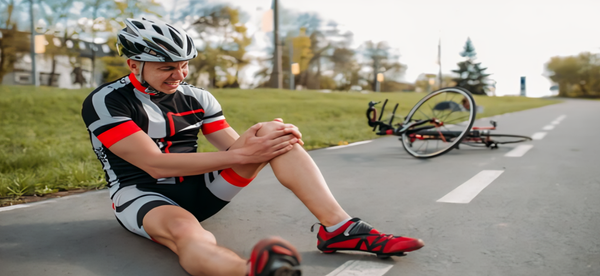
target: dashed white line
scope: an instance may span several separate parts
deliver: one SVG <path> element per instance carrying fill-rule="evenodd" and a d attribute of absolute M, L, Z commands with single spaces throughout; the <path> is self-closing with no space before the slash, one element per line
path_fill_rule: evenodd
<path fill-rule="evenodd" d="M 376 262 L 355 260 L 351 260 L 346 262 L 335 270 L 325 276 L 379 276 L 383 275 L 393 267 L 393 265 L 385 264 Z"/>
<path fill-rule="evenodd" d="M 534 146 L 532 145 L 520 145 L 518 146 L 504 155 L 506 157 L 521 157 Z"/>
<path fill-rule="evenodd" d="M 338 149 L 346 147 L 354 146 L 369 143 L 373 141 L 371 140 L 367 140 L 369 141 L 362 141 L 353 143 L 346 145 L 335 146 L 331 147 L 325 148 L 327 150 Z"/>
<path fill-rule="evenodd" d="M 468 203 L 475 197 L 485 188 L 490 184 L 504 172 L 504 170 L 484 170 L 479 173 L 438 200 L 436 202 L 451 203 L 461 203 L 465 204 Z"/>
<path fill-rule="evenodd" d="M 566 119 L 566 115 L 562 115 L 558 117 L 558 118 L 551 122 L 552 125 L 558 125 L 565 117 Z"/>
<path fill-rule="evenodd" d="M 555 125 L 548 125 L 544 127 L 543 126 L 543 130 L 550 130 L 554 129 Z"/>
<path fill-rule="evenodd" d="M 548 133 L 544 132 L 538 132 L 536 133 L 535 133 L 530 137 L 534 140 L 539 140 L 543 139 L 546 135 Z"/>

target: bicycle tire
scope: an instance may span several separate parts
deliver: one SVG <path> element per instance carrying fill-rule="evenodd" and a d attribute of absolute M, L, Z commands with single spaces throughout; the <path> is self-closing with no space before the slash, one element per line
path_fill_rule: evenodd
<path fill-rule="evenodd" d="M 532 138 L 528 136 L 509 134 L 499 134 L 491 133 L 486 135 L 482 135 L 478 137 L 473 137 L 481 139 L 489 136 L 494 144 L 504 144 L 519 143 L 528 141 L 532 141 Z M 463 142 L 463 144 L 471 146 L 489 146 L 483 141 L 477 141 L 473 142 L 469 141 L 470 142 Z"/>
<path fill-rule="evenodd" d="M 450 87 L 437 90 L 430 93 L 421 99 L 411 110 L 405 118 L 404 125 L 414 121 L 436 118 L 444 123 L 441 125 L 421 125 L 420 128 L 429 127 L 429 131 L 436 131 L 441 134 L 441 139 L 417 139 L 418 133 L 408 130 L 401 135 L 401 139 L 404 149 L 412 156 L 418 158 L 430 158 L 442 155 L 456 147 L 469 132 L 475 120 L 476 114 L 476 108 L 475 101 L 470 92 L 465 89 L 457 87 Z M 458 133 L 459 134 L 447 140 L 442 135 L 445 131 Z M 437 147 L 441 140 L 442 146 L 429 151 L 429 143 L 435 141 Z M 465 98 L 471 108 L 467 108 L 461 101 Z M 457 113 L 453 115 L 456 112 L 468 112 L 467 115 Z M 427 108 L 431 109 L 431 114 L 428 114 Z M 415 146 L 415 142 L 422 144 Z M 462 103 L 457 103 L 458 99 Z"/>

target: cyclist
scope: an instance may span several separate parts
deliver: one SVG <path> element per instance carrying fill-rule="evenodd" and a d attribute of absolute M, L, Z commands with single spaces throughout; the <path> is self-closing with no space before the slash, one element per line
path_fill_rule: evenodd
<path fill-rule="evenodd" d="M 182 82 L 188 74 L 188 61 L 198 55 L 193 40 L 182 30 L 160 21 L 143 19 L 126 19 L 126 27 L 119 31 L 117 44 L 120 54 L 126 56 L 131 74 L 113 82 L 102 85 L 92 92 L 83 103 L 82 116 L 89 132 L 93 148 L 104 169 L 116 219 L 128 231 L 162 244 L 176 253 L 183 268 L 193 275 L 300 275 L 300 256 L 292 245 L 281 238 L 275 237 L 262 240 L 255 245 L 247 262 L 229 249 L 218 246 L 214 235 L 203 228 L 200 222 L 218 212 L 269 163 L 279 181 L 293 192 L 319 220 L 318 249 L 326 253 L 342 250 L 361 250 L 386 255 L 396 255 L 421 248 L 424 244 L 421 240 L 382 234 L 360 219 L 350 217 L 335 200 L 315 163 L 303 148 L 302 136 L 298 128 L 279 119 L 254 125 L 240 135 L 229 126 L 218 102 L 209 92 Z M 196 152 L 199 131 L 220 151 L 216 152 Z"/>

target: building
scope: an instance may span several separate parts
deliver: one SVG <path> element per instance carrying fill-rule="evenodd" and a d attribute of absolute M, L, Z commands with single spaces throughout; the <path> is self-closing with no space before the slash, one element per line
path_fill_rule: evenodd
<path fill-rule="evenodd" d="M 102 83 L 102 78 L 104 69 L 104 65 L 100 58 L 105 56 L 114 55 L 109 46 L 105 44 L 97 44 L 81 40 L 71 39 L 65 40 L 61 38 L 48 35 L 36 35 L 36 70 L 38 74 L 40 85 L 51 86 L 70 89 L 88 87 L 95 87 Z M 15 62 L 13 71 L 6 74 L 2 80 L 2 84 L 7 85 L 29 85 L 33 84 L 32 77 L 32 64 L 31 55 L 26 54 Z M 50 49 L 62 49 L 64 54 L 52 55 Z M 29 32 L 24 34 L 29 36 Z"/>

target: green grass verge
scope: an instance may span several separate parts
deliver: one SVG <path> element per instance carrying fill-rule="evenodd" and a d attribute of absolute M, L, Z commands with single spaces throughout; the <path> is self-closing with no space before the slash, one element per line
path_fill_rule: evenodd
<path fill-rule="evenodd" d="M 91 89 L 70 90 L 45 87 L 19 86 L 0 86 L 0 198 L 14 198 L 24 195 L 42 195 L 62 190 L 103 188 L 105 184 L 102 169 L 92 150 L 85 126 L 80 116 L 81 104 Z M 365 111 L 369 100 L 382 101 L 388 98 L 392 104 L 400 103 L 398 114 L 406 114 L 415 103 L 426 94 L 420 93 L 322 93 L 314 91 L 256 90 L 227 89 L 211 91 L 221 103 L 228 122 L 240 134 L 255 123 L 281 117 L 285 122 L 297 125 L 303 134 L 306 150 L 336 145 L 341 142 L 352 142 L 377 138 L 366 123 Z M 538 107 L 560 102 L 556 100 L 510 97 L 476 97 L 477 104 L 485 107 L 485 112 L 477 116 L 484 117 Z M 200 136 L 198 151 L 215 151 L 214 147 Z"/>

